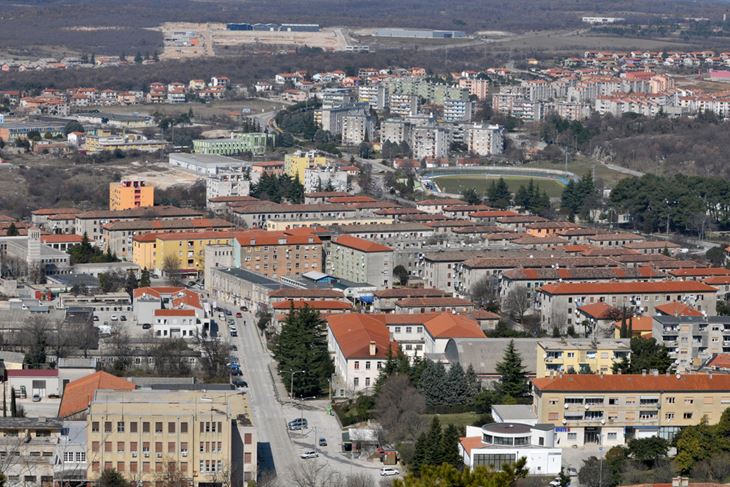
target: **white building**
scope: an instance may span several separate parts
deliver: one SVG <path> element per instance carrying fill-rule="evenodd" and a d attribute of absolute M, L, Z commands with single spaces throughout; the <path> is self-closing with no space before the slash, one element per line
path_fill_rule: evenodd
<path fill-rule="evenodd" d="M 429 126 L 414 127 L 412 132 L 411 147 L 415 159 L 420 160 L 426 158 L 443 158 L 448 156 L 448 133 L 446 129 L 442 127 L 433 125 Z"/>
<path fill-rule="evenodd" d="M 305 193 L 311 193 L 321 191 L 331 185 L 333 191 L 340 192 L 346 192 L 348 187 L 348 175 L 346 171 L 341 170 L 334 166 L 312 166 L 304 169 L 304 189 Z"/>
<path fill-rule="evenodd" d="M 562 464 L 562 453 L 560 448 L 555 447 L 555 432 L 552 424 L 540 424 L 532 425 L 516 423 L 491 423 L 481 427 L 467 426 L 465 437 L 460 440 L 459 450 L 465 464 L 470 468 L 485 466 L 495 470 L 500 470 L 503 465 L 514 463 L 523 457 L 527 459 L 526 467 L 531 475 L 555 475 L 560 473 Z"/>
<path fill-rule="evenodd" d="M 344 116 L 342 126 L 342 145 L 358 145 L 363 142 L 372 140 L 373 136 L 374 125 L 372 117 L 363 112 L 349 114 Z"/>
<path fill-rule="evenodd" d="M 470 122 L 472 118 L 473 107 L 473 103 L 471 100 L 453 99 L 448 99 L 444 101 L 443 109 L 444 111 L 444 121 L 452 123 L 459 122 Z"/>
<path fill-rule="evenodd" d="M 500 154 L 503 152 L 504 144 L 503 127 L 496 125 L 473 124 L 467 127 L 465 134 L 465 139 L 469 152 L 478 155 L 483 156 Z"/>
<path fill-rule="evenodd" d="M 212 198 L 230 196 L 249 196 L 251 183 L 249 168 L 241 166 L 233 166 L 226 169 L 221 169 L 217 174 L 209 175 L 206 179 L 206 201 L 210 201 Z"/>

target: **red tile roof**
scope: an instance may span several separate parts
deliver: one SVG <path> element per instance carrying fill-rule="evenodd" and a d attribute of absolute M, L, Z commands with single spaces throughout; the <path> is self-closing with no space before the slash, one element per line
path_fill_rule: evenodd
<path fill-rule="evenodd" d="M 714 276 L 703 280 L 703 282 L 709 285 L 725 285 L 730 284 L 730 276 Z"/>
<path fill-rule="evenodd" d="M 399 307 L 427 307 L 431 306 L 440 307 L 461 307 L 465 306 L 470 307 L 474 307 L 474 303 L 465 299 L 447 296 L 427 296 L 425 297 L 411 297 L 400 299 L 394 304 Z"/>
<path fill-rule="evenodd" d="M 366 203 L 378 201 L 373 198 L 368 196 L 363 196 L 336 196 L 327 198 L 328 203 L 338 204 L 359 203 Z"/>
<path fill-rule="evenodd" d="M 657 293 L 710 292 L 715 292 L 718 290 L 702 282 L 690 281 L 655 281 L 651 282 L 605 282 L 583 283 L 557 283 L 544 285 L 540 290 L 546 293 L 556 295 L 597 294 L 617 294 L 644 293 L 648 294 Z"/>
<path fill-rule="evenodd" d="M 641 333 L 644 334 L 647 332 L 652 332 L 653 328 L 653 319 L 651 316 L 647 316 L 636 316 L 626 319 L 627 327 L 629 327 L 629 323 L 633 334 Z M 617 320 L 619 321 L 614 322 L 614 327 L 620 330 L 621 326 L 621 320 Z"/>
<path fill-rule="evenodd" d="M 334 240 L 334 243 L 360 251 L 368 253 L 385 252 L 393 252 L 392 248 L 372 241 L 347 235 L 343 235 Z"/>
<path fill-rule="evenodd" d="M 59 408 L 58 417 L 64 418 L 83 411 L 87 409 L 94 397 L 96 390 L 101 389 L 123 391 L 130 391 L 135 389 L 135 385 L 131 382 L 125 379 L 117 377 L 104 371 L 100 371 L 95 373 L 70 382 L 66 385 Z"/>
<path fill-rule="evenodd" d="M 185 289 L 181 287 L 141 287 L 133 290 L 133 298 L 136 299 L 146 295 L 155 297 L 159 298 L 163 295 L 173 295 Z"/>
<path fill-rule="evenodd" d="M 675 277 L 684 277 L 725 276 L 730 276 L 730 269 L 719 267 L 701 267 L 699 268 L 689 268 L 675 269 L 668 272 Z"/>
<path fill-rule="evenodd" d="M 438 314 L 433 318 L 424 322 L 424 326 L 432 337 L 437 338 L 484 338 L 484 334 L 481 328 L 475 320 L 462 315 L 444 312 Z"/>
<path fill-rule="evenodd" d="M 700 311 L 693 307 L 684 303 L 674 301 L 672 302 L 655 306 L 655 310 L 660 313 L 665 315 L 674 316 L 704 316 Z"/>
<path fill-rule="evenodd" d="M 484 446 L 479 435 L 474 437 L 464 437 L 460 438 L 460 442 L 462 447 L 471 458 L 472 450 L 473 450 Z"/>
<path fill-rule="evenodd" d="M 154 316 L 167 317 L 195 317 L 195 310 L 189 309 L 159 309 L 154 312 Z"/>
<path fill-rule="evenodd" d="M 284 288 L 282 289 L 274 290 L 269 292 L 269 297 L 273 298 L 342 298 L 344 293 L 331 289 L 306 289 Z"/>
<path fill-rule="evenodd" d="M 324 300 L 290 300 L 288 301 L 282 301 L 274 303 L 272 307 L 277 310 L 288 310 L 291 306 L 295 309 L 300 309 L 305 307 L 317 310 L 345 310 L 352 309 L 352 306 L 348 303 L 342 301 Z"/>
<path fill-rule="evenodd" d="M 340 350 L 346 359 L 386 359 L 388 355 L 388 350 L 398 345 L 391 341 L 389 331 L 382 321 L 369 315 L 354 313 L 352 314 L 339 314 L 326 316 L 328 326 L 338 345 Z M 374 356 L 370 354 L 370 342 L 375 342 L 376 347 Z"/>
<path fill-rule="evenodd" d="M 72 234 L 52 234 L 50 235 L 41 235 L 41 241 L 46 244 L 61 243 L 82 243 L 83 237 L 78 235 Z"/>
<path fill-rule="evenodd" d="M 593 303 L 578 307 L 577 309 L 586 315 L 592 318 L 600 320 L 604 319 L 608 319 L 611 311 L 613 307 L 603 302 L 599 302 L 597 303 Z"/>
<path fill-rule="evenodd" d="M 251 231 L 236 232 L 236 239 L 240 245 L 245 247 L 252 246 L 294 245 L 321 244 L 321 240 L 316 235 L 308 234 L 300 234 L 292 235 L 282 231 L 249 230 Z"/>
<path fill-rule="evenodd" d="M 7 374 L 9 378 L 16 377 L 58 377 L 58 369 L 19 369 L 17 370 L 8 370 Z"/>
<path fill-rule="evenodd" d="M 658 392 L 711 391 L 730 392 L 730 375 L 720 374 L 658 375 L 605 375 L 583 374 L 568 374 L 561 377 L 557 376 L 533 379 L 533 385 L 538 392 Z"/>
<path fill-rule="evenodd" d="M 730 353 L 722 353 L 718 354 L 709 361 L 707 365 L 709 367 L 721 369 L 730 369 Z"/>

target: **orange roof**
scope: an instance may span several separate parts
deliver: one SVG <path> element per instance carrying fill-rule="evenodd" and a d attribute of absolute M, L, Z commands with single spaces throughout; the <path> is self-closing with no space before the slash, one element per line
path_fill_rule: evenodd
<path fill-rule="evenodd" d="M 444 206 L 462 204 L 464 203 L 463 200 L 452 198 L 445 198 L 441 199 L 428 199 L 424 200 L 416 201 L 416 206 Z"/>
<path fill-rule="evenodd" d="M 471 457 L 472 450 L 484 446 L 479 436 L 472 437 L 464 437 L 460 438 L 460 442 L 462 447 L 467 454 Z"/>
<path fill-rule="evenodd" d="M 231 231 L 203 231 L 199 232 L 191 231 L 186 232 L 175 232 L 153 233 L 156 239 L 165 240 L 193 240 L 216 239 L 230 239 L 236 234 Z"/>
<path fill-rule="evenodd" d="M 71 382 L 66 385 L 59 408 L 58 415 L 61 418 L 65 418 L 77 413 L 81 412 L 88 408 L 95 394 L 96 390 L 103 389 L 111 390 L 128 391 L 135 389 L 135 385 L 131 382 L 125 379 L 117 377 L 104 371 L 99 371 Z"/>
<path fill-rule="evenodd" d="M 288 310 L 291 306 L 295 309 L 299 309 L 307 307 L 314 309 L 340 309 L 344 310 L 353 308 L 350 304 L 341 301 L 327 300 L 315 300 L 311 301 L 307 300 L 289 300 L 285 301 L 280 301 L 273 304 L 273 308 L 279 310 Z"/>
<path fill-rule="evenodd" d="M 708 278 L 703 281 L 704 282 L 709 285 L 723 285 L 730 284 L 730 276 L 714 276 Z"/>
<path fill-rule="evenodd" d="M 80 211 L 76 208 L 43 208 L 32 211 L 32 215 L 43 216 L 49 215 L 68 214 L 74 214 Z"/>
<path fill-rule="evenodd" d="M 470 213 L 469 217 L 482 218 L 493 218 L 511 216 L 519 216 L 519 213 L 509 210 L 486 210 L 482 211 L 477 211 Z"/>
<path fill-rule="evenodd" d="M 346 359 L 387 359 L 389 348 L 397 346 L 396 342 L 391 342 L 389 330 L 382 321 L 369 315 L 357 313 L 343 314 L 330 315 L 326 317 L 329 328 L 342 353 Z M 375 342 L 376 347 L 374 356 L 370 354 L 370 342 Z"/>
<path fill-rule="evenodd" d="M 669 271 L 670 274 L 677 277 L 681 277 L 688 276 L 686 277 L 703 276 L 730 276 L 730 269 L 725 268 L 721 267 L 707 267 L 703 268 L 688 268 L 676 269 Z"/>
<path fill-rule="evenodd" d="M 383 252 L 391 252 L 393 249 L 387 246 L 368 240 L 347 235 L 343 235 L 334 240 L 334 243 L 360 251 L 368 253 Z"/>
<path fill-rule="evenodd" d="M 368 196 L 364 196 L 360 195 L 361 196 L 337 196 L 328 198 L 328 202 L 333 204 L 338 203 L 342 204 L 345 203 L 362 203 L 373 202 L 378 201 L 373 198 Z"/>
<path fill-rule="evenodd" d="M 444 312 L 437 315 L 423 324 L 433 338 L 484 338 L 484 334 L 481 328 L 476 321 L 467 317 L 462 315 Z"/>
<path fill-rule="evenodd" d="M 78 235 L 72 234 L 51 234 L 49 235 L 41 235 L 41 242 L 48 244 L 57 243 L 82 243 L 83 237 Z"/>
<path fill-rule="evenodd" d="M 188 306 L 193 307 L 199 309 L 203 309 L 201 298 L 199 293 L 187 289 L 183 289 L 174 297 L 172 301 L 172 305 L 177 308 L 183 306 Z"/>
<path fill-rule="evenodd" d="M 423 297 L 408 297 L 397 300 L 395 304 L 400 307 L 415 307 L 442 306 L 446 307 L 451 306 L 463 306 L 474 307 L 474 303 L 465 299 L 448 296 L 427 296 Z"/>
<path fill-rule="evenodd" d="M 722 353 L 718 354 L 714 357 L 708 362 L 707 366 L 715 368 L 724 369 L 730 369 L 730 353 Z"/>
<path fill-rule="evenodd" d="M 154 316 L 171 317 L 191 317 L 195 316 L 195 310 L 189 309 L 159 309 L 154 312 Z"/>
<path fill-rule="evenodd" d="M 653 328 L 653 318 L 650 316 L 641 315 L 643 316 L 636 316 L 626 319 L 627 327 L 629 327 L 629 323 L 634 334 L 641 333 L 652 332 Z M 614 327 L 620 330 L 621 326 L 621 320 L 619 320 L 614 322 Z"/>
<path fill-rule="evenodd" d="M 613 307 L 604 302 L 593 303 L 587 304 L 578 308 L 579 311 L 588 316 L 595 319 L 607 319 Z"/>
<path fill-rule="evenodd" d="M 251 230 L 250 231 L 236 232 L 235 237 L 238 242 L 241 246 L 287 245 L 321 244 L 321 240 L 316 235 L 308 234 L 297 234 L 293 235 L 280 231 Z"/>
<path fill-rule="evenodd" d="M 704 316 L 700 311 L 693 307 L 684 303 L 674 301 L 672 302 L 655 306 L 656 311 L 665 315 L 674 316 Z"/>
<path fill-rule="evenodd" d="M 186 289 L 181 287 L 141 287 L 133 290 L 133 298 L 136 299 L 146 295 L 155 297 L 159 298 L 161 295 L 166 294 L 172 295 Z"/>
<path fill-rule="evenodd" d="M 558 295 L 597 294 L 661 293 L 688 292 L 716 292 L 716 289 L 702 282 L 690 281 L 655 281 L 651 282 L 604 282 L 582 283 L 561 283 L 549 284 L 542 286 L 541 291 L 549 294 Z"/>
<path fill-rule="evenodd" d="M 561 377 L 557 376 L 533 379 L 533 385 L 538 392 L 658 392 L 709 391 L 730 392 L 730 375 L 720 374 L 659 375 L 643 375 L 639 374 L 623 375 L 568 374 Z"/>

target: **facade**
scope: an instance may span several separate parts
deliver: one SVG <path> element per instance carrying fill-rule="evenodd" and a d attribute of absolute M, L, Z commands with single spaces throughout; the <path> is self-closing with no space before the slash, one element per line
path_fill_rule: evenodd
<path fill-rule="evenodd" d="M 555 475 L 561 473 L 562 463 L 562 454 L 561 449 L 555 446 L 555 428 L 549 424 L 540 424 L 532 425 L 517 423 L 502 422 L 483 425 L 482 427 L 466 426 L 466 436 L 460 439 L 459 450 L 465 465 L 470 468 L 482 466 L 495 470 L 500 470 L 504 464 L 511 464 L 523 457 L 527 459 L 526 467 L 531 475 Z"/>
<path fill-rule="evenodd" d="M 342 145 L 358 145 L 363 142 L 373 140 L 374 123 L 371 117 L 362 111 L 354 114 L 348 114 L 343 117 L 342 124 Z"/>
<path fill-rule="evenodd" d="M 381 288 L 392 288 L 393 248 L 360 238 L 344 235 L 332 241 L 327 262 L 327 272 L 336 277 L 359 283 L 368 283 Z"/>
<path fill-rule="evenodd" d="M 202 231 L 200 232 L 186 232 L 152 233 L 135 236 L 132 241 L 132 261 L 140 267 L 160 273 L 164 267 L 166 259 L 176 258 L 179 263 L 181 269 L 193 269 L 199 272 L 204 271 L 205 259 L 205 248 L 209 245 L 229 245 L 234 237 L 234 231 Z"/>
<path fill-rule="evenodd" d="M 465 141 L 469 152 L 480 156 L 497 155 L 503 153 L 504 143 L 503 127 L 496 125 L 473 124 L 467 127 L 465 131 Z"/>
<path fill-rule="evenodd" d="M 336 166 L 331 166 L 313 166 L 304 169 L 304 187 L 305 193 L 311 193 L 330 187 L 335 191 L 347 192 L 348 186 L 348 173 L 340 169 Z"/>
<path fill-rule="evenodd" d="M 141 180 L 123 180 L 118 183 L 110 183 L 109 188 L 109 211 L 116 211 L 144 207 L 150 207 L 154 206 L 154 187 Z"/>
<path fill-rule="evenodd" d="M 667 348 L 669 355 L 674 361 L 674 365 L 678 371 L 683 372 L 696 369 L 716 355 L 730 352 L 730 317 L 724 316 L 714 316 L 710 317 L 698 316 L 653 316 L 651 336 Z"/>
<path fill-rule="evenodd" d="M 242 160 L 222 155 L 210 154 L 169 153 L 168 160 L 170 165 L 198 175 L 207 176 L 214 176 L 221 173 L 244 171 L 251 163 Z"/>
<path fill-rule="evenodd" d="M 433 126 L 419 126 L 413 128 L 410 146 L 413 152 L 413 158 L 420 160 L 426 158 L 432 158 L 436 159 L 443 158 L 448 156 L 448 133 L 444 127 L 432 125 Z"/>
<path fill-rule="evenodd" d="M 167 148 L 168 143 L 163 140 L 148 139 L 142 136 L 136 136 L 129 134 L 121 136 L 97 136 L 87 135 L 83 147 L 83 151 L 90 154 L 94 154 L 102 152 L 127 151 L 134 151 L 152 153 L 162 151 Z"/>
<path fill-rule="evenodd" d="M 537 356 L 536 377 L 543 377 L 559 373 L 589 373 L 612 374 L 612 365 L 630 357 L 629 339 L 604 339 L 597 341 L 586 339 L 563 339 L 561 340 L 542 340 L 537 343 Z"/>
<path fill-rule="evenodd" d="M 87 415 L 87 478 L 96 481 L 104 470 L 115 469 L 130 481 L 153 483 L 168 474 L 180 475 L 195 487 L 213 484 L 243 485 L 256 478 L 256 431 L 251 422 L 251 414 L 246 396 L 229 390 L 194 391 L 137 390 L 124 392 L 97 390 Z"/>
<path fill-rule="evenodd" d="M 550 423 L 557 426 L 556 442 L 562 448 L 579 447 L 590 444 L 601 445 L 605 448 L 623 444 L 633 438 L 643 438 L 657 436 L 671 440 L 683 426 L 697 425 L 705 418 L 709 424 L 716 424 L 726 408 L 730 395 L 730 375 L 718 374 L 660 375 L 650 373 L 645 375 L 610 375 L 572 374 L 533 379 L 533 412 L 537 415 L 538 423 Z"/>
<path fill-rule="evenodd" d="M 248 153 L 255 155 L 261 155 L 265 153 L 270 135 L 263 133 L 235 133 L 226 139 L 198 139 L 193 141 L 193 149 L 196 154 L 215 155 L 220 155 L 227 156 Z"/>
<path fill-rule="evenodd" d="M 45 418 L 35 418 L 1 417 L 0 424 L 0 468 L 6 479 L 5 486 L 10 487 L 18 487 L 35 486 L 52 487 L 54 479 L 54 455 L 56 451 L 56 446 L 61 437 L 63 422 L 57 419 Z"/>
<path fill-rule="evenodd" d="M 301 151 L 296 151 L 295 153 L 285 155 L 284 166 L 284 173 L 285 173 L 292 178 L 298 178 L 303 185 L 305 181 L 305 170 L 310 167 L 315 166 L 325 166 L 327 163 L 327 159 L 324 155 L 314 151 L 305 152 Z"/>
<path fill-rule="evenodd" d="M 206 201 L 210 201 L 212 198 L 236 196 L 248 196 L 250 192 L 251 181 L 250 180 L 250 174 L 248 168 L 240 167 L 220 171 L 216 174 L 207 176 L 206 181 Z"/>
<path fill-rule="evenodd" d="M 233 253 L 233 267 L 244 269 L 273 278 L 301 274 L 312 271 L 322 272 L 322 242 L 318 237 L 312 234 L 301 234 L 293 235 L 283 232 L 253 230 L 245 232 L 238 232 L 232 241 Z"/>

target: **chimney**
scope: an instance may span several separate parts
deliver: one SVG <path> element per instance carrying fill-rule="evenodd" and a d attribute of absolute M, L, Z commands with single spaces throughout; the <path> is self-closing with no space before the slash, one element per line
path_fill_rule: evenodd
<path fill-rule="evenodd" d="M 642 369 L 641 372 L 642 376 L 646 376 L 647 375 L 647 371 L 646 369 Z"/>
<path fill-rule="evenodd" d="M 369 355 L 372 356 L 376 355 L 377 351 L 376 341 L 370 341 L 369 346 Z"/>
<path fill-rule="evenodd" d="M 658 376 L 659 374 L 659 373 L 658 369 L 651 369 L 651 372 L 653 376 Z"/>

